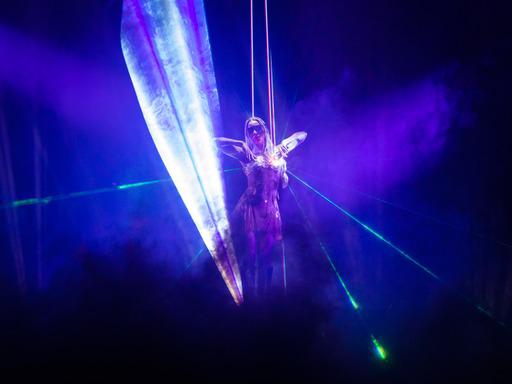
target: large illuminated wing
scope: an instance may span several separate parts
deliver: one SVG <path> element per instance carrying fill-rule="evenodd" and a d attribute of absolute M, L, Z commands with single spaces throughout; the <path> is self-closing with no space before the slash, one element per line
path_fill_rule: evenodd
<path fill-rule="evenodd" d="M 204 8 L 202 0 L 124 0 L 121 33 L 121 40 L 124 57 L 145 119 L 157 149 L 197 228 L 206 246 L 210 252 L 235 302 L 239 305 L 243 300 L 242 285 L 238 266 L 232 244 L 225 205 L 220 165 L 213 139 L 215 130 L 219 123 L 219 104 Z"/>

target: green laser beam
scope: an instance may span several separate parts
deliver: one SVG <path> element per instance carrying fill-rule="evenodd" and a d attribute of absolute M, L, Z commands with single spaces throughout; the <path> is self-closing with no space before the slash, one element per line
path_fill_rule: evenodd
<path fill-rule="evenodd" d="M 111 187 L 101 188 L 90 190 L 74 192 L 67 194 L 54 195 L 40 198 L 32 198 L 14 201 L 10 203 L 6 203 L 0 206 L 3 209 L 12 208 L 16 208 L 24 206 L 39 205 L 48 204 L 53 202 L 87 196 L 95 195 L 119 190 L 123 190 L 141 187 L 161 183 L 168 182 L 172 179 L 162 179 L 160 180 L 154 180 L 142 182 L 118 185 Z"/>
<path fill-rule="evenodd" d="M 380 359 L 385 360 L 387 359 L 387 352 L 373 335 L 371 335 L 372 342 L 375 348 L 375 350 L 378 355 Z"/>
<path fill-rule="evenodd" d="M 481 305 L 476 304 L 467 296 L 441 279 L 438 275 L 431 271 L 400 248 L 353 215 L 345 209 L 340 206 L 315 188 L 300 178 L 292 172 L 288 171 L 294 178 L 340 211 L 361 226 L 367 231 L 383 242 L 396 251 L 414 265 L 436 280 L 446 288 L 488 317 L 502 326 L 506 328 L 504 323 L 495 319 L 489 311 L 484 309 Z"/>
<path fill-rule="evenodd" d="M 297 197 L 291 186 L 288 187 L 303 217 L 308 229 L 313 235 L 317 241 L 332 270 L 336 273 L 337 278 L 354 309 L 358 315 L 360 320 L 368 333 L 373 344 L 377 355 L 382 360 L 387 360 L 387 353 L 371 331 L 360 313 L 360 307 L 348 288 L 348 287 L 342 278 L 330 256 L 328 251 L 324 244 L 320 239 L 313 227 L 307 215 L 299 202 Z"/>
<path fill-rule="evenodd" d="M 186 266 L 183 271 L 182 271 L 177 275 L 177 279 L 176 280 L 178 281 L 183 278 L 188 271 L 197 260 L 199 260 L 200 257 L 206 249 L 207 248 L 203 245 L 201 245 L 201 246 L 190 261 Z"/>
<path fill-rule="evenodd" d="M 296 195 L 291 186 L 289 189 L 302 215 L 307 226 L 309 231 L 313 234 L 319 245 L 330 266 L 336 275 L 338 280 L 345 292 L 350 302 L 355 310 L 359 310 L 359 305 L 352 295 L 337 269 L 331 258 L 327 249 L 324 244 L 319 238 L 304 210 L 299 203 Z"/>
<path fill-rule="evenodd" d="M 0 209 L 19 208 L 19 207 L 37 205 L 45 205 L 54 202 L 75 198 L 99 194 L 121 190 L 133 189 L 173 181 L 169 178 L 164 179 L 160 179 L 124 184 L 84 191 L 74 192 L 67 194 L 52 195 L 50 196 L 38 198 L 31 198 L 18 200 L 0 205 Z M 223 170 L 224 173 L 234 172 L 240 170 L 239 168 L 231 168 Z"/>
<path fill-rule="evenodd" d="M 367 231 L 379 239 L 398 252 L 408 260 L 412 263 L 437 280 L 441 281 L 440 277 L 423 265 L 414 259 L 404 251 L 380 234 L 346 210 L 306 182 L 291 172 L 287 172 L 289 173 L 300 182 L 332 205 L 348 217 L 350 218 L 361 226 Z"/>
<path fill-rule="evenodd" d="M 117 187 L 117 189 L 122 190 L 126 189 L 135 188 L 143 186 L 145 186 L 162 182 L 162 180 L 153 180 L 155 181 L 140 182 L 128 184 L 124 184 Z"/>

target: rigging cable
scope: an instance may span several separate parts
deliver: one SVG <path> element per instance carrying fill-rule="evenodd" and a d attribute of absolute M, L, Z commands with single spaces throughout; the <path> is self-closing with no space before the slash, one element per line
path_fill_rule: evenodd
<path fill-rule="evenodd" d="M 268 15 L 268 11 L 267 0 L 264 1 L 265 8 L 265 19 L 266 41 L 266 49 L 267 71 L 268 98 L 269 121 L 270 131 L 271 140 L 273 145 L 275 146 L 275 133 L 273 123 L 273 110 L 272 105 L 271 76 L 270 59 L 269 36 Z"/>
<path fill-rule="evenodd" d="M 254 20 L 253 11 L 253 0 L 250 0 L 250 26 L 251 32 L 250 30 L 251 37 L 250 35 L 251 57 L 251 109 L 252 115 L 250 116 L 254 117 L 255 115 L 254 100 L 254 33 L 253 18 Z"/>

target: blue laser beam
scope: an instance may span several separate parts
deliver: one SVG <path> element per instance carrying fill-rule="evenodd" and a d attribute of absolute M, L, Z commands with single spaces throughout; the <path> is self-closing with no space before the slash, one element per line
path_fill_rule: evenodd
<path fill-rule="evenodd" d="M 288 172 L 297 180 L 340 211 L 348 217 L 354 221 L 374 236 L 395 250 L 416 266 L 435 279 L 441 281 L 440 277 L 417 261 L 382 235 L 374 230 L 373 229 L 336 203 L 312 186 L 300 178 L 292 172 Z"/>
<path fill-rule="evenodd" d="M 359 305 L 352 295 L 337 269 L 331 258 L 327 249 L 324 244 L 319 238 L 310 221 L 302 207 L 298 201 L 297 197 L 293 189 L 289 186 L 290 193 L 291 193 L 303 217 L 308 229 L 315 237 L 318 243 L 323 254 L 327 260 L 331 268 L 334 272 L 339 282 L 347 296 L 354 309 L 357 310 L 359 309 Z"/>
<path fill-rule="evenodd" d="M 317 233 L 314 229 L 307 215 L 299 202 L 297 197 L 291 186 L 288 187 L 295 201 L 297 206 L 303 217 L 308 229 L 313 235 L 318 243 L 323 254 L 327 260 L 331 268 L 334 272 L 347 297 L 353 308 L 356 312 L 370 337 L 372 343 L 376 354 L 381 360 L 387 360 L 387 353 L 380 343 L 378 341 L 370 330 L 367 324 L 360 313 L 360 307 L 343 279 L 337 269 L 326 247 L 319 237 Z"/>
<path fill-rule="evenodd" d="M 2 204 L 0 208 L 4 209 L 11 208 L 15 208 L 34 205 L 46 205 L 55 202 L 70 199 L 94 195 L 115 191 L 133 189 L 172 181 L 169 179 L 159 179 L 157 180 L 145 181 L 141 182 L 124 184 L 114 186 L 76 192 L 66 194 L 52 195 L 39 198 L 30 198 L 12 201 L 12 202 Z"/>
<path fill-rule="evenodd" d="M 424 219 L 443 226 L 462 232 L 499 245 L 505 247 L 512 249 L 512 244 L 506 242 L 492 237 L 487 236 L 481 233 L 470 231 L 454 224 L 442 220 L 438 218 L 418 211 L 398 204 L 373 195 L 345 185 L 335 184 L 343 189 L 353 192 L 364 197 L 381 203 Z M 300 171 L 301 174 L 319 180 L 323 180 L 317 176 Z M 291 170 L 295 172 L 297 170 Z"/>
<path fill-rule="evenodd" d="M 373 229 L 336 203 L 312 186 L 293 173 L 288 171 L 293 177 L 320 197 L 336 208 L 348 217 L 354 221 L 374 236 L 393 249 L 418 268 L 426 273 L 437 281 L 442 285 L 459 297 L 482 313 L 502 326 L 505 327 L 504 323 L 495 319 L 491 313 L 480 305 L 474 303 L 471 299 L 461 292 L 448 284 L 437 275 L 422 264 L 417 261 L 404 251 L 382 235 Z"/>
<path fill-rule="evenodd" d="M 90 190 L 81 191 L 65 194 L 51 195 L 39 198 L 30 198 L 17 200 L 10 202 L 1 204 L 0 209 L 16 208 L 20 207 L 36 205 L 46 205 L 54 202 L 76 198 L 106 193 L 115 191 L 133 189 L 157 184 L 173 182 L 171 178 L 166 178 L 132 183 L 120 184 L 110 187 L 98 188 Z M 228 173 L 240 170 L 242 168 L 229 168 L 223 170 L 224 173 Z"/>
<path fill-rule="evenodd" d="M 201 0 L 124 0 L 120 43 L 139 103 L 154 143 L 204 242 L 216 264 L 235 302 L 239 304 L 243 301 L 242 284 L 239 270 L 233 247 L 224 199 L 224 190 L 217 151 L 213 141 L 214 131 L 220 126 L 220 108 L 203 4 Z"/>
<path fill-rule="evenodd" d="M 204 252 L 206 249 L 203 245 L 196 253 L 194 256 L 181 273 L 178 278 L 178 279 L 184 276 L 185 274 L 191 267 L 200 257 Z"/>

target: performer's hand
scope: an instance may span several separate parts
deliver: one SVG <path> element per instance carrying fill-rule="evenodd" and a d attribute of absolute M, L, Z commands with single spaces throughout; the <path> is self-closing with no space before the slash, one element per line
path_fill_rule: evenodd
<path fill-rule="evenodd" d="M 280 145 L 279 148 L 280 153 L 283 158 L 286 158 L 288 156 L 289 152 L 289 151 L 286 147 L 285 145 Z"/>

